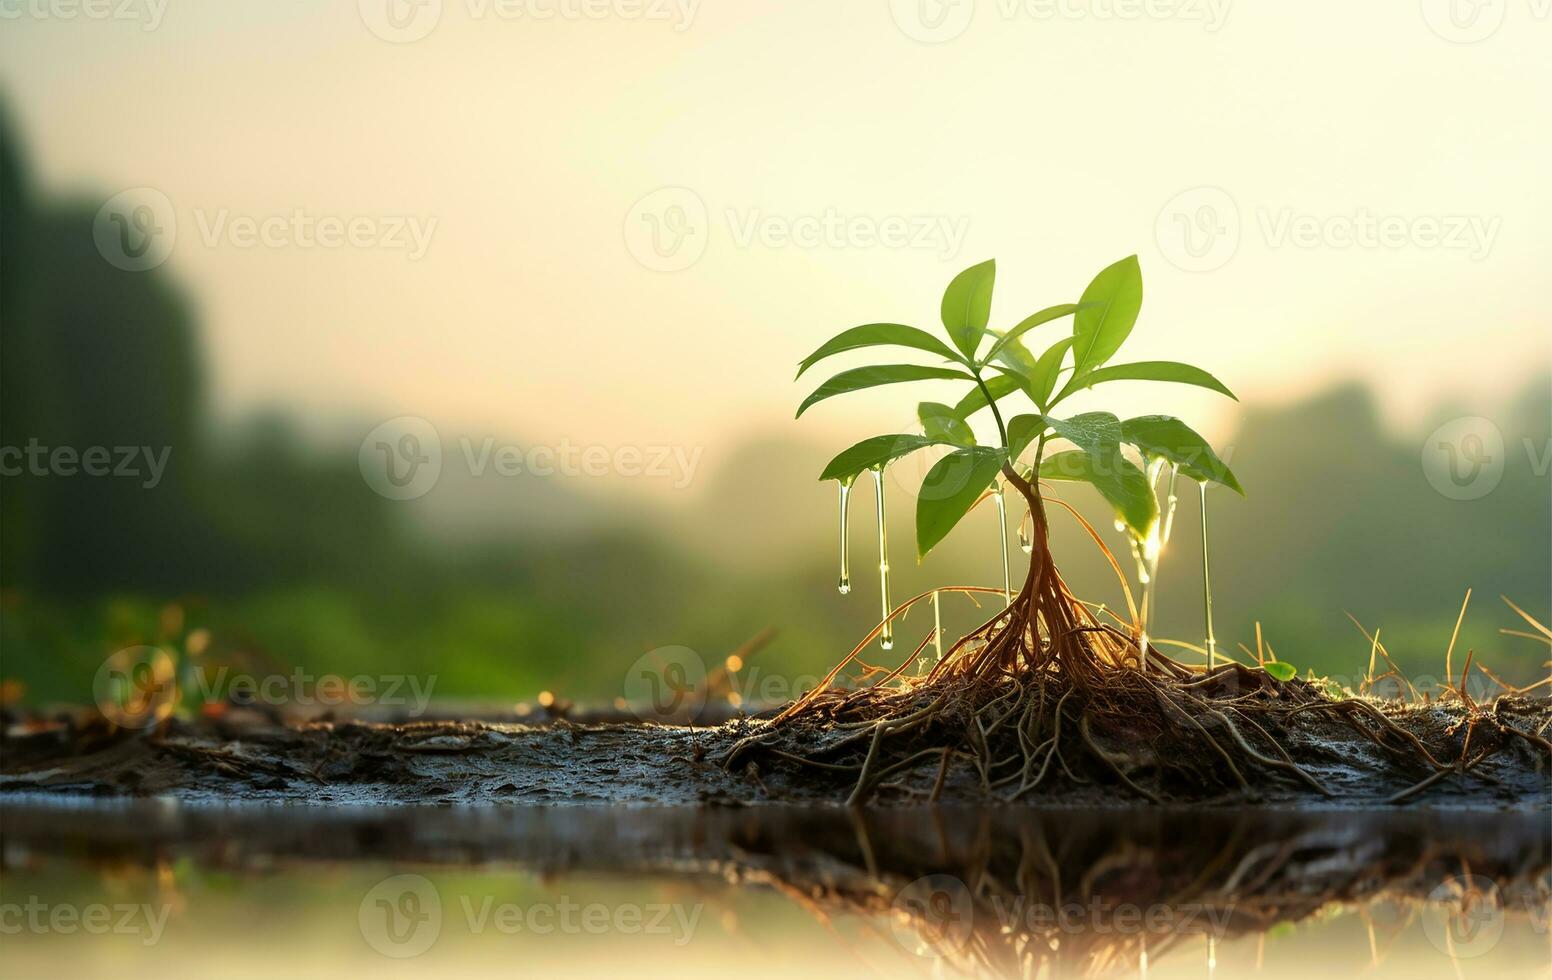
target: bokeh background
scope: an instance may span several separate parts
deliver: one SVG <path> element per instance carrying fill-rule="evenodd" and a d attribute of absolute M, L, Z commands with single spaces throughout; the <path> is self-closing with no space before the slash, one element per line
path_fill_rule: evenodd
<path fill-rule="evenodd" d="M 953 395 L 928 384 L 824 404 L 795 424 L 791 410 L 823 372 L 792 381 L 796 361 L 839 328 L 882 319 L 933 326 L 941 287 L 963 266 L 998 258 L 994 326 L 1076 297 L 1095 270 L 1138 252 L 1148 296 L 1126 359 L 1171 358 L 1204 365 L 1237 391 L 1239 403 L 1161 384 L 1110 385 L 1073 407 L 1178 414 L 1220 443 L 1250 495 L 1210 494 L 1218 637 L 1231 653 L 1261 630 L 1283 660 L 1349 677 L 1365 670 L 1371 646 L 1346 615 L 1364 622 L 1413 676 L 1438 675 L 1464 592 L 1475 591 L 1458 643 L 1516 684 L 1544 676 L 1545 645 L 1499 631 L 1526 627 L 1498 596 L 1552 620 L 1552 309 L 1544 289 L 1552 134 L 1542 117 L 1552 26 L 1530 5 L 1169 2 L 1150 5 L 797 0 L 584 5 L 375 0 L 333 4 L 131 2 L 97 9 L 42 2 L 6 6 L 0 33 L 0 447 L 150 447 L 168 460 L 158 479 L 7 470 L 0 502 L 0 675 L 11 703 L 87 702 L 103 658 L 122 647 L 159 642 L 218 662 L 434 678 L 438 697 L 511 705 L 543 691 L 608 703 L 644 652 L 680 644 L 714 663 L 769 627 L 776 632 L 745 669 L 788 683 L 824 670 L 878 619 L 871 489 L 853 497 L 853 594 L 837 595 L 835 489 L 814 479 L 828 456 L 863 436 L 910 427 L 915 400 Z M 926 464 L 903 463 L 887 482 L 897 598 L 942 584 L 999 584 L 995 520 L 983 507 L 921 567 L 911 560 L 912 481 Z M 1188 496 L 1161 571 L 1159 635 L 1201 642 L 1198 521 Z M 442 448 L 438 478 L 400 500 L 371 472 L 376 440 L 407 425 Z M 1071 582 L 1094 601 L 1119 602 L 1115 580 L 1069 519 L 1057 518 L 1056 548 Z M 592 452 L 610 462 L 538 477 L 470 465 L 482 447 Z M 670 454 L 661 473 L 636 474 L 621 449 Z M 1108 529 L 1096 497 L 1075 489 L 1066 495 Z M 977 611 L 958 603 L 949 622 L 967 627 Z"/>

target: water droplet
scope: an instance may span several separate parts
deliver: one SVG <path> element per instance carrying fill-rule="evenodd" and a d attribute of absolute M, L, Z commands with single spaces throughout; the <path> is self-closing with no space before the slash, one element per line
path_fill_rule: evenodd
<path fill-rule="evenodd" d="M 1167 493 L 1167 499 L 1161 535 L 1161 543 L 1166 546 L 1169 541 L 1172 531 L 1172 526 L 1178 500 L 1175 490 L 1176 481 L 1178 474 L 1178 465 L 1173 463 L 1170 466 L 1170 472 Z"/>
<path fill-rule="evenodd" d="M 998 522 L 999 539 L 1005 600 L 1005 605 L 1011 605 L 1011 583 L 1008 540 L 1006 530 L 1006 506 L 1003 486 L 1000 481 L 995 484 L 994 492 Z"/>
<path fill-rule="evenodd" d="M 878 466 L 873 469 L 879 549 L 879 561 L 882 629 L 880 635 L 881 649 L 888 650 L 893 648 L 893 634 L 892 623 L 889 619 L 892 608 L 890 596 L 890 588 L 884 482 L 884 467 Z"/>
<path fill-rule="evenodd" d="M 839 481 L 839 516 L 840 558 L 840 574 L 837 587 L 840 594 L 845 595 L 851 591 L 849 569 L 848 504 L 853 478 L 847 478 Z"/>
<path fill-rule="evenodd" d="M 1028 510 L 1018 526 L 1018 540 L 1021 550 L 1027 555 L 1032 554 L 1033 547 L 1032 534 L 1032 515 Z"/>
<path fill-rule="evenodd" d="M 1213 623 L 1209 552 L 1208 520 L 1206 492 L 1207 488 L 1206 482 L 1199 482 L 1201 510 L 1203 591 L 1206 636 L 1207 664 L 1209 671 L 1215 666 L 1216 654 L 1216 643 Z"/>
<path fill-rule="evenodd" d="M 942 635 L 942 630 L 940 608 L 940 591 L 934 590 L 932 598 L 934 621 L 934 631 L 933 636 L 937 662 L 941 662 L 943 658 Z"/>

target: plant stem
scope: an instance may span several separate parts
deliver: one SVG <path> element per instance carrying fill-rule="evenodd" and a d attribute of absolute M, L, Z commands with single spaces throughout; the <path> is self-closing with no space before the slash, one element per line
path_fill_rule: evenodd
<path fill-rule="evenodd" d="M 1000 439 L 1000 448 L 1006 451 L 1008 447 L 1008 439 L 1006 429 L 999 410 L 991 393 L 981 376 L 979 369 L 973 369 L 975 380 L 987 401 L 992 412 L 998 428 Z"/>

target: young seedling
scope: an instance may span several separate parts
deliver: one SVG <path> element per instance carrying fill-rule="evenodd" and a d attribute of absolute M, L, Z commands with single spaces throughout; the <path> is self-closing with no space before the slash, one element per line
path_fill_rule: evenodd
<path fill-rule="evenodd" d="M 938 356 L 942 365 L 890 363 L 849 369 L 826 381 L 799 405 L 798 416 L 822 400 L 876 386 L 920 380 L 958 380 L 968 388 L 955 405 L 924 401 L 917 408 L 923 432 L 887 434 L 863 440 L 832 459 L 820 479 L 840 481 L 844 522 L 847 490 L 858 475 L 935 444 L 952 450 L 929 469 L 918 495 L 916 522 L 918 560 L 925 557 L 988 492 L 1003 510 L 999 476 L 1025 496 L 1035 534 L 1024 542 L 1033 559 L 1023 599 L 1025 620 L 1059 628 L 1047 637 L 1059 642 L 1076 622 L 1059 607 L 1066 605 L 1047 546 L 1047 523 L 1039 480 L 1090 482 L 1114 508 L 1117 528 L 1129 534 L 1144 598 L 1133 620 L 1138 666 L 1147 665 L 1146 625 L 1158 559 L 1172 523 L 1175 477 L 1182 471 L 1203 486 L 1216 482 L 1243 493 L 1235 476 L 1200 435 L 1176 418 L 1157 414 L 1122 420 L 1110 412 L 1092 411 L 1063 417 L 1056 410 L 1072 396 L 1103 383 L 1126 380 L 1168 381 L 1198 386 L 1232 397 L 1231 391 L 1205 370 L 1169 360 L 1110 364 L 1132 331 L 1141 307 L 1143 280 L 1134 255 L 1103 269 L 1075 303 L 1055 305 L 1030 315 L 1003 333 L 988 329 L 995 273 L 994 260 L 975 265 L 953 278 L 940 304 L 944 339 L 904 324 L 874 323 L 850 329 L 829 340 L 799 364 L 799 377 L 820 360 L 843 352 L 876 347 L 903 347 Z M 1071 318 L 1072 329 L 1034 357 L 1025 343 L 1032 330 Z M 984 408 L 991 410 L 999 440 L 993 445 L 978 445 L 969 420 Z M 1004 419 L 1003 400 L 1022 395 L 1036 410 Z M 1170 508 L 1162 517 L 1154 486 L 1167 466 Z M 1205 589 L 1209 659 L 1213 646 L 1209 591 Z M 886 590 L 884 646 L 892 641 Z M 1046 454 L 1058 438 L 1072 447 Z M 1003 537 L 1005 591 L 1007 553 Z"/>
<path fill-rule="evenodd" d="M 1233 473 L 1199 434 L 1177 418 L 1161 414 L 1122 419 L 1104 410 L 1067 414 L 1059 410 L 1072 396 L 1114 381 L 1160 381 L 1192 385 L 1235 397 L 1219 380 L 1200 368 L 1172 361 L 1112 362 L 1134 329 L 1143 301 L 1138 259 L 1133 255 L 1101 270 L 1076 301 L 1041 309 L 1002 332 L 990 329 L 995 263 L 986 261 L 955 275 L 941 301 L 942 335 L 899 323 L 870 323 L 841 332 L 801 361 L 798 375 L 835 354 L 872 348 L 902 348 L 932 357 L 937 363 L 884 363 L 852 368 L 831 377 L 801 402 L 797 414 L 836 396 L 885 385 L 927 380 L 963 382 L 965 391 L 956 403 L 924 402 L 918 406 L 921 433 L 890 433 L 862 440 L 831 459 L 820 478 L 840 482 L 843 518 L 848 488 L 859 475 L 871 471 L 881 492 L 883 469 L 903 456 L 937 445 L 949 448 L 922 480 L 915 517 L 918 560 L 925 557 L 981 499 L 1000 493 L 999 479 L 1017 490 L 1028 506 L 1032 534 L 1020 538 L 1032 558 L 1020 591 L 961 588 L 934 590 L 890 610 L 888 602 L 888 554 L 879 523 L 884 622 L 871 633 L 890 645 L 892 623 L 916 602 L 945 590 L 1003 594 L 1006 606 L 951 646 L 923 676 L 906 676 L 903 664 L 882 683 L 844 693 L 828 686 L 867 644 L 865 640 L 825 681 L 729 752 L 728 765 L 794 731 L 805 731 L 820 747 L 781 755 L 790 761 L 849 751 L 867 737 L 866 755 L 856 766 L 818 765 L 859 771 L 852 800 L 864 799 L 885 776 L 966 755 L 975 762 L 985 788 L 1011 787 L 1014 798 L 1038 786 L 1057 760 L 1070 777 L 1076 774 L 1061 748 L 1079 738 L 1088 757 L 1140 793 L 1159 798 L 1132 778 L 1138 770 L 1197 771 L 1213 756 L 1240 787 L 1249 788 L 1242 770 L 1252 764 L 1287 770 L 1313 782 L 1238 705 L 1239 722 L 1203 698 L 1248 683 L 1277 691 L 1277 679 L 1233 664 L 1203 673 L 1150 650 L 1145 624 L 1158 558 L 1172 520 L 1175 476 L 1182 473 L 1203 487 L 1213 482 L 1244 493 Z M 1142 610 L 1132 607 L 1130 631 L 1105 622 L 1069 592 L 1050 553 L 1044 481 L 1080 481 L 1097 488 L 1131 542 L 1145 590 Z M 1168 745 L 1145 740 L 1137 756 L 1102 746 L 1104 736 L 1128 740 L 1177 727 L 1182 717 L 1201 752 L 1177 762 L 1164 758 Z M 1070 320 L 1070 329 L 1035 355 L 1026 344 L 1038 328 Z M 982 445 L 969 423 L 984 410 L 995 422 L 996 442 Z M 1154 486 L 1163 469 L 1169 469 L 1169 508 L 1162 515 Z M 1001 728 L 1004 740 L 1017 735 L 1012 755 L 1001 756 L 991 739 Z M 1034 410 L 1008 414 L 1013 398 L 1024 398 Z M 1213 645 L 1209 597 L 1207 629 L 1209 660 Z M 1094 528 L 1073 512 L 1103 549 Z"/>

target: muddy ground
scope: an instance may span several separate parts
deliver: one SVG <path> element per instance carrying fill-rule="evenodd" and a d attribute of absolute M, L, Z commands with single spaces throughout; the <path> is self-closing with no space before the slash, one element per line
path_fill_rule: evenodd
<path fill-rule="evenodd" d="M 390 724 L 355 722 L 286 723 L 262 716 L 237 714 L 219 721 L 170 721 L 149 732 L 125 732 L 99 722 L 20 733 L 17 725 L 0 742 L 0 794 L 66 794 L 102 797 L 168 795 L 190 800 L 314 803 L 507 803 L 528 805 L 840 803 L 856 776 L 775 761 L 731 772 L 717 761 L 758 722 L 739 720 L 713 727 L 555 722 L 540 726 L 449 721 Z M 1278 736 L 1293 758 L 1329 789 L 1329 797 L 1285 776 L 1267 772 L 1252 794 L 1217 792 L 1175 802 L 1227 807 L 1247 804 L 1367 806 L 1384 803 L 1434 773 L 1399 747 L 1387 748 L 1330 718 L 1309 714 L 1291 717 Z M 1406 798 L 1408 804 L 1509 810 L 1552 806 L 1552 776 L 1546 756 L 1529 740 L 1517 740 L 1464 772 L 1451 772 Z M 1457 704 L 1386 707 L 1387 716 L 1444 757 L 1462 739 L 1464 710 Z M 1024 800 L 1037 805 L 1108 806 L 1142 802 L 1121 785 L 1057 778 Z M 1546 733 L 1552 709 L 1547 699 L 1505 698 L 1496 707 L 1498 721 L 1519 730 Z M 971 765 L 950 767 L 938 798 L 947 804 L 993 802 Z M 920 802 L 920 795 L 884 793 L 874 803 Z M 902 781 L 930 785 L 937 776 L 934 766 Z"/>

